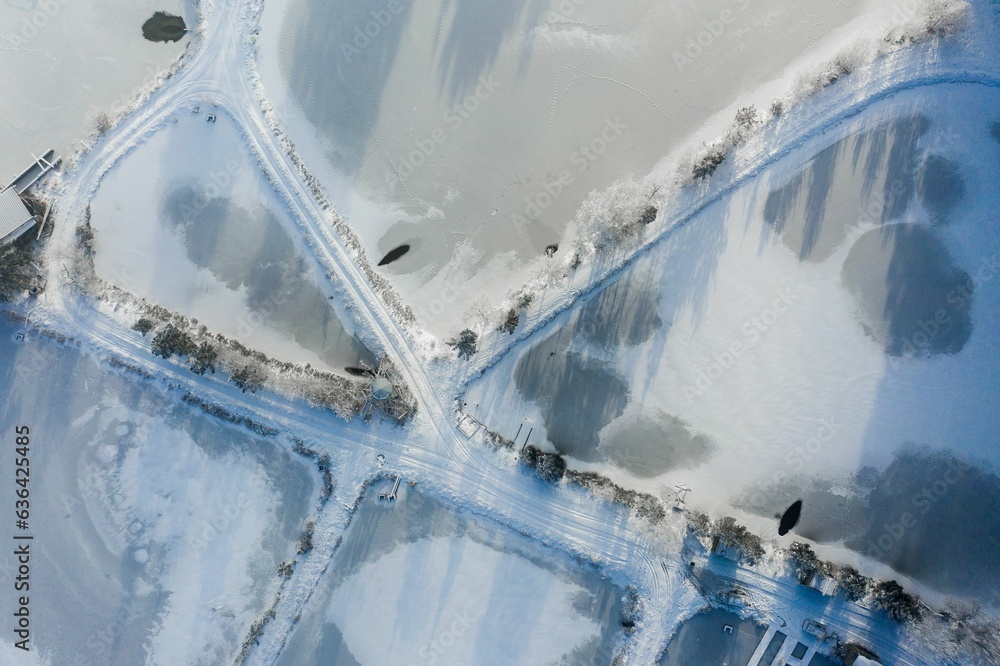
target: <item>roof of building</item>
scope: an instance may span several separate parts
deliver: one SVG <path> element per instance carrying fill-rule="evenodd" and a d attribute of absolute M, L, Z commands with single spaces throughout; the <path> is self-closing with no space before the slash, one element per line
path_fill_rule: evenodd
<path fill-rule="evenodd" d="M 25 229 L 25 224 L 34 220 L 32 215 L 21 200 L 14 188 L 9 188 L 0 192 L 0 242 L 6 242 L 16 233 Z"/>
<path fill-rule="evenodd" d="M 380 377 L 374 380 L 371 385 L 371 395 L 374 399 L 383 400 L 390 398 L 393 393 L 393 386 L 387 379 Z"/>
<path fill-rule="evenodd" d="M 862 655 L 859 655 L 854 663 L 854 666 L 880 666 L 880 662 L 872 660 Z"/>

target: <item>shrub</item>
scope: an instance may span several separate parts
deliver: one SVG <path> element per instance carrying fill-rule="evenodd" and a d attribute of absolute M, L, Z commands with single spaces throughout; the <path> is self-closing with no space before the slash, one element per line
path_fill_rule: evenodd
<path fill-rule="evenodd" d="M 155 323 L 150 319 L 142 316 L 131 328 L 141 333 L 143 337 L 155 328 Z"/>
<path fill-rule="evenodd" d="M 153 354 L 168 359 L 175 354 L 186 357 L 191 355 L 197 350 L 194 341 L 188 334 L 171 324 L 168 324 L 165 328 L 154 337 L 151 346 L 151 350 Z"/>
<path fill-rule="evenodd" d="M 799 582 L 804 584 L 808 582 L 811 576 L 815 574 L 820 568 L 820 563 L 813 549 L 807 544 L 795 541 L 790 546 L 787 550 L 787 552 L 794 565 L 797 578 Z"/>
<path fill-rule="evenodd" d="M 448 342 L 447 344 L 457 349 L 459 358 L 469 358 L 477 352 L 477 347 L 478 335 L 472 329 L 463 329 L 456 338 Z"/>
<path fill-rule="evenodd" d="M 248 365 L 238 369 L 233 372 L 230 378 L 233 383 L 244 393 L 248 392 L 255 393 L 258 389 L 263 387 L 265 378 L 265 373 L 260 369 L 256 367 Z"/>
<path fill-rule="evenodd" d="M 0 252 L 0 302 L 7 302 L 13 300 L 26 290 L 30 288 L 34 280 L 36 272 L 32 265 L 32 254 L 20 248 L 12 246 L 6 246 Z"/>
<path fill-rule="evenodd" d="M 520 458 L 521 463 L 533 469 L 538 476 L 545 481 L 557 482 L 566 474 L 566 462 L 561 455 L 545 452 L 533 446 L 528 445 L 522 452 Z"/>
<path fill-rule="evenodd" d="M 190 368 L 195 374 L 202 375 L 209 370 L 213 375 L 215 372 L 215 364 L 218 354 L 215 348 L 207 342 L 202 342 L 190 357 L 191 364 Z"/>
<path fill-rule="evenodd" d="M 863 599 L 867 596 L 870 584 L 870 579 L 862 575 L 855 569 L 849 566 L 845 566 L 840 569 L 838 573 L 838 578 L 840 585 L 848 599 L 855 601 L 859 601 Z"/>
<path fill-rule="evenodd" d="M 751 105 L 739 109 L 736 114 L 735 119 L 737 128 L 748 132 L 753 130 L 760 122 L 759 116 L 755 106 Z"/>
<path fill-rule="evenodd" d="M 645 208 L 640 217 L 638 221 L 641 225 L 647 225 L 653 222 L 656 218 L 658 213 L 658 209 L 654 206 L 649 205 Z"/>
<path fill-rule="evenodd" d="M 308 553 L 313 547 L 314 524 L 313 521 L 306 521 L 305 530 L 298 543 L 297 550 L 297 555 L 302 555 Z"/>
<path fill-rule="evenodd" d="M 885 611 L 891 620 L 897 623 L 913 622 L 921 618 L 922 612 L 918 600 L 915 596 L 908 593 L 894 580 L 881 581 L 874 586 L 872 597 L 875 607 Z"/>
<path fill-rule="evenodd" d="M 502 332 L 506 332 L 510 334 L 513 334 L 519 324 L 520 317 L 517 311 L 512 308 L 507 313 L 497 330 Z"/>
<path fill-rule="evenodd" d="M 739 548 L 749 558 L 753 560 L 763 557 L 764 551 L 761 539 L 756 535 L 749 532 L 746 527 L 737 523 L 734 518 L 726 516 L 721 519 L 713 525 L 712 536 L 718 537 L 724 545 Z"/>
<path fill-rule="evenodd" d="M 666 517 L 666 511 L 662 503 L 652 495 L 621 487 L 609 479 L 594 472 L 582 472 L 569 469 L 566 473 L 566 478 L 570 483 L 575 483 L 592 491 L 598 495 L 629 508 L 638 516 L 657 522 Z"/>
<path fill-rule="evenodd" d="M 696 162 L 692 171 L 692 177 L 696 180 L 704 179 L 713 174 L 717 169 L 726 159 L 726 155 L 723 150 L 717 148 L 710 151 Z"/>
<path fill-rule="evenodd" d="M 113 125 L 111 118 L 109 117 L 107 113 L 101 112 L 96 117 L 95 123 L 97 132 L 99 135 L 103 135 L 111 129 Z"/>
<path fill-rule="evenodd" d="M 523 289 L 514 295 L 517 310 L 518 309 L 523 310 L 528 308 L 534 300 L 534 294 L 530 291 L 526 289 Z"/>

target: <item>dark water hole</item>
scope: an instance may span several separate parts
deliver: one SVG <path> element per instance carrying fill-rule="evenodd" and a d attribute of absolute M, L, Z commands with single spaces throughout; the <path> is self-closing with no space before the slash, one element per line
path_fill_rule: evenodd
<path fill-rule="evenodd" d="M 143 24 L 142 29 L 144 38 L 150 41 L 161 42 L 177 42 L 186 34 L 187 30 L 184 18 L 164 12 L 157 12 Z"/>

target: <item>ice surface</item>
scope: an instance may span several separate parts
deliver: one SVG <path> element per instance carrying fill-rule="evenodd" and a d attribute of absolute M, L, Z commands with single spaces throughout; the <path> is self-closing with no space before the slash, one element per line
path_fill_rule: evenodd
<path fill-rule="evenodd" d="M 154 83 L 158 77 L 184 49 L 187 39 L 174 44 L 156 44 L 143 39 L 141 27 L 156 9 L 183 16 L 190 27 L 197 21 L 191 0 L 104 0 L 100 3 L 65 0 L 11 0 L 0 4 L 0 89 L 0 125 L 4 126 L 4 150 L 0 158 L 0 186 L 5 185 L 30 163 L 33 151 L 37 155 L 52 147 L 64 158 L 82 148 L 80 141 L 95 131 L 97 114 L 104 112 L 113 117 L 125 107 L 139 90 Z"/>
<path fill-rule="evenodd" d="M 289 214 L 259 170 L 232 121 L 220 113 L 215 122 L 206 122 L 208 108 L 202 114 L 186 113 L 139 147 L 106 176 L 92 203 L 91 222 L 95 232 L 97 274 L 120 287 L 160 305 L 198 319 L 210 329 L 284 361 L 301 362 L 342 371 L 345 366 L 358 366 L 361 359 L 373 366 L 373 356 L 353 337 L 350 321 L 335 298 L 319 265 L 311 261 Z"/>
<path fill-rule="evenodd" d="M 404 242 L 415 247 L 408 257 L 385 270 L 398 290 L 414 306 L 421 324 L 440 337 L 455 332 L 470 298 L 483 297 L 496 305 L 510 286 L 525 283 L 528 264 L 560 238 L 586 194 L 632 174 L 643 176 L 660 160 L 690 144 L 716 114 L 727 113 L 742 95 L 788 75 L 797 59 L 822 57 L 839 43 L 881 28 L 893 9 L 889 2 L 845 2 L 832 5 L 788 5 L 777 0 L 659 3 L 647 0 L 627 4 L 547 0 L 521 0 L 501 5 L 445 2 L 424 4 L 367 0 L 360 2 L 269 2 L 264 13 L 260 67 L 267 94 L 310 169 L 324 182 L 329 197 L 362 238 L 372 258 Z"/>
<path fill-rule="evenodd" d="M 34 552 L 31 586 L 34 650 L 50 664 L 90 663 L 211 664 L 227 661 L 239 648 L 248 627 L 269 603 L 277 587 L 275 567 L 291 553 L 311 497 L 312 481 L 307 469 L 275 445 L 220 423 L 160 392 L 158 387 L 115 373 L 85 353 L 30 336 L 25 342 L 12 339 L 23 327 L 0 324 L 0 380 L 6 400 L 0 408 L 0 420 L 11 427 L 21 423 L 31 428 L 31 529 Z M 10 557 L 0 561 L 3 606 L 13 608 Z M 4 447 L 0 464 L 5 471 L 13 468 L 13 447 Z M 9 623 L 0 628 L 4 651 L 12 641 Z M 4 502 L 13 507 L 13 483 L 2 492 Z M 11 526 L 4 526 L 4 537 L 9 543 Z"/>
<path fill-rule="evenodd" d="M 548 663 L 587 664 L 608 663 L 610 648 L 620 635 L 620 591 L 589 568 L 490 523 L 450 509 L 403 484 L 398 500 L 391 504 L 377 500 L 377 487 L 368 491 L 319 587 L 280 659 L 280 664 L 360 664 L 364 666 L 397 662 L 437 664 L 544 664 Z"/>

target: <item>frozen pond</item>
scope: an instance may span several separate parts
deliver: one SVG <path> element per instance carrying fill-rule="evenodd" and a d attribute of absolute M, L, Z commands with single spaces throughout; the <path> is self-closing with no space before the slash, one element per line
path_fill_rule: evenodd
<path fill-rule="evenodd" d="M 765 634 L 767 627 L 720 609 L 711 609 L 685 621 L 672 638 L 659 662 L 659 666 L 686 666 L 690 664 L 745 666 Z M 723 631 L 727 625 L 734 629 L 730 632 Z"/>
<path fill-rule="evenodd" d="M 140 147 L 106 177 L 93 202 L 91 221 L 95 231 L 97 273 L 116 285 L 153 302 L 196 318 L 213 330 L 284 361 L 303 362 L 335 370 L 375 361 L 371 353 L 357 340 L 329 286 L 320 266 L 309 258 L 309 249 L 297 239 L 299 232 L 243 144 L 233 123 L 221 114 L 215 122 L 206 122 L 206 114 L 185 114 Z M 151 172 L 161 173 L 159 179 L 148 178 Z"/>
<path fill-rule="evenodd" d="M 803 500 L 802 518 L 792 532 L 818 542 L 845 546 L 948 593 L 976 596 L 1000 584 L 1000 551 L 993 545 L 1000 526 L 1000 515 L 993 509 L 1000 504 L 1000 479 L 990 468 L 956 457 L 950 449 L 908 445 L 895 453 L 885 469 L 866 468 L 850 479 L 831 479 L 820 476 L 795 479 L 748 491 L 736 504 L 769 520 L 799 497 Z"/>
<path fill-rule="evenodd" d="M 865 471 L 868 486 L 858 487 L 851 481 L 863 470 L 899 470 L 898 451 L 910 442 L 949 452 L 961 461 L 982 461 L 982 475 L 998 462 L 996 405 L 1000 390 L 1000 239 L 995 232 L 1000 151 L 984 150 L 1000 95 L 974 86 L 944 85 L 933 90 L 898 94 L 801 146 L 726 199 L 719 201 L 640 258 L 607 288 L 584 299 L 486 372 L 463 397 L 471 414 L 508 438 L 531 431 L 532 444 L 551 446 L 650 493 L 681 482 L 692 489 L 686 501 L 722 516 L 740 505 L 761 517 L 755 528 L 777 531 L 774 516 L 799 497 L 806 503 L 798 533 L 832 545 L 872 538 L 897 500 L 869 504 L 878 476 Z M 986 538 L 958 539 L 964 528 L 929 522 L 906 543 L 910 561 L 890 548 L 879 559 L 945 589 L 966 590 L 968 582 L 932 555 L 932 525 L 966 544 L 965 568 L 979 570 L 992 562 Z M 953 488 L 956 516 L 987 510 Z M 989 498 L 984 481 L 976 492 Z"/>
<path fill-rule="evenodd" d="M 3 389 L 2 422 L 27 425 L 31 431 L 31 533 L 34 538 L 31 576 L 32 648 L 49 663 L 162 663 L 213 664 L 228 661 L 239 648 L 249 626 L 267 606 L 277 589 L 276 566 L 291 557 L 309 506 L 313 484 L 307 468 L 281 451 L 277 444 L 231 429 L 145 384 L 136 382 L 97 364 L 91 356 L 30 337 L 25 343 L 12 340 L 23 327 L 0 323 L 0 385 Z M 13 469 L 14 447 L 4 447 L 0 460 L 3 469 Z M 3 607 L 13 608 L 12 585 L 3 583 Z M 0 579 L 10 581 L 10 557 L 0 561 Z M 13 641 L 9 622 L 0 631 L 4 643 Z M 3 501 L 13 506 L 13 485 L 3 492 Z M 10 542 L 9 525 L 2 536 Z"/>
<path fill-rule="evenodd" d="M 622 638 L 621 591 L 598 572 L 486 520 L 449 510 L 445 505 L 403 484 L 397 503 L 380 502 L 376 496 L 392 482 L 384 482 L 368 489 L 341 544 L 278 662 L 283 665 L 373 666 L 391 663 L 430 664 L 610 664 L 615 644 Z"/>
<path fill-rule="evenodd" d="M 891 121 L 871 130 L 862 131 L 840 140 L 819 152 L 785 184 L 769 193 L 764 207 L 765 233 L 778 233 L 785 245 L 804 259 L 819 261 L 827 259 L 846 238 L 850 229 L 860 223 L 880 224 L 897 219 L 905 212 L 916 189 L 920 139 L 928 130 L 929 122 L 926 118 L 916 115 Z M 938 191 L 945 188 L 937 175 L 936 161 L 929 161 L 923 173 L 921 192 L 929 199 L 939 200 Z"/>
<path fill-rule="evenodd" d="M 859 320 L 864 329 L 891 355 L 923 355 L 960 352 L 972 333 L 971 311 L 974 305 L 975 285 L 970 275 L 955 266 L 945 247 L 934 234 L 921 226 L 900 224 L 866 232 L 852 246 L 843 267 L 843 284 L 857 301 Z"/>
<path fill-rule="evenodd" d="M 523 283 L 526 264 L 560 238 L 586 194 L 631 174 L 646 175 L 658 161 L 691 139 L 716 114 L 731 121 L 737 97 L 790 73 L 786 68 L 808 53 L 816 58 L 841 40 L 869 32 L 889 8 L 889 3 L 854 0 L 820 8 L 768 0 L 746 3 L 719 0 L 665 4 L 647 0 L 625 4 L 584 0 L 518 0 L 501 4 L 439 2 L 282 0 L 265 7 L 261 63 L 268 94 L 299 150 L 376 259 L 403 242 L 415 248 L 405 259 L 385 269 L 424 324 L 439 335 L 452 333 L 466 296 L 484 294 L 496 303 L 513 283 Z M 447 302 L 447 316 L 425 311 L 445 285 L 453 285 L 459 296 Z"/>
<path fill-rule="evenodd" d="M 5 28 L 0 40 L 0 85 L 4 91 L 0 106 L 0 135 L 5 149 L 0 157 L 0 180 L 3 186 L 30 163 L 32 153 L 39 155 L 51 147 L 63 158 L 81 148 L 79 141 L 94 132 L 97 115 L 103 111 L 114 117 L 142 87 L 150 84 L 185 49 L 187 38 L 169 44 L 148 42 L 142 35 L 142 25 L 156 9 L 182 16 L 189 27 L 196 24 L 195 4 L 189 0 L 108 0 L 99 2 L 12 0 L 0 4 L 0 24 Z"/>

